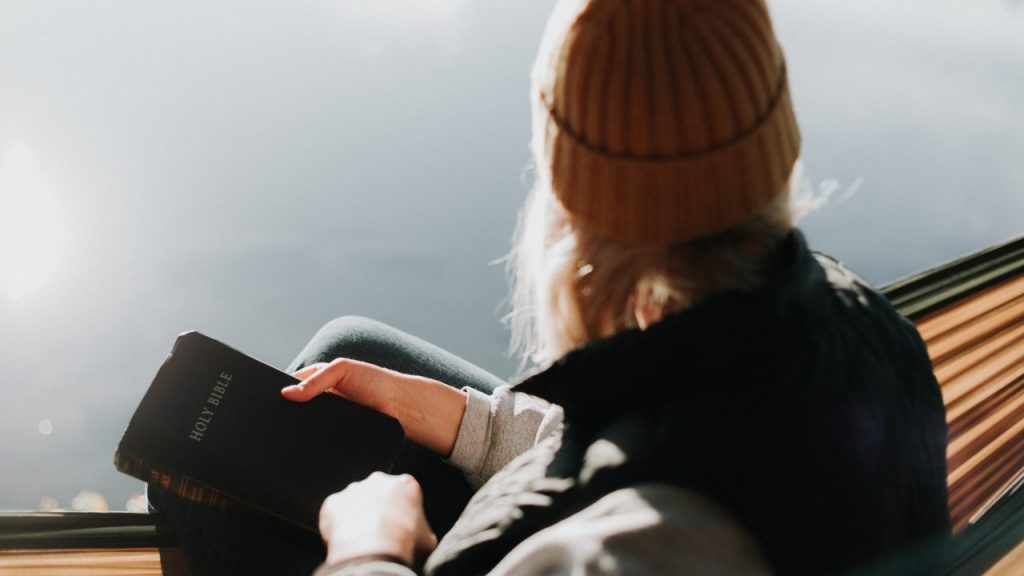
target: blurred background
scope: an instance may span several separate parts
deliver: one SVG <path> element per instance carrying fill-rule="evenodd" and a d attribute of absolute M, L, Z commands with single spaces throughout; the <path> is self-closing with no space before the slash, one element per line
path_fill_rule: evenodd
<path fill-rule="evenodd" d="M 178 332 L 195 328 L 282 368 L 324 322 L 341 314 L 370 315 L 434 342 L 504 377 L 514 377 L 517 362 L 506 355 L 508 332 L 500 321 L 506 288 L 503 264 L 519 205 L 529 187 L 527 74 L 551 1 L 351 0 L 294 2 L 0 0 L 0 509 L 124 509 L 141 484 L 114 471 L 111 457 L 123 429 Z M 788 62 L 803 141 L 806 186 L 828 202 L 801 222 L 813 247 L 832 253 L 878 285 L 1024 232 L 1024 2 L 1010 0 L 769 0 Z"/>

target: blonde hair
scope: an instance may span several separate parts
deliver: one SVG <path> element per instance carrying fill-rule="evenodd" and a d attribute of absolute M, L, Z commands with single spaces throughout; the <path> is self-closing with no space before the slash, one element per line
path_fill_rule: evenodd
<path fill-rule="evenodd" d="M 731 4 L 707 0 L 682 8 L 668 4 L 563 0 L 555 5 L 531 74 L 532 131 L 531 146 L 537 180 L 522 212 L 511 262 L 512 346 L 527 360 L 545 365 L 581 344 L 653 322 L 724 290 L 752 291 L 764 284 L 779 240 L 793 227 L 793 215 L 788 202 L 801 142 L 790 95 L 785 63 L 764 0 L 745 2 L 739 15 Z M 715 55 L 702 65 L 693 64 L 692 50 Z"/>
<path fill-rule="evenodd" d="M 537 180 L 520 213 L 510 264 L 512 351 L 520 353 L 523 363 L 549 364 L 575 347 L 623 330 L 640 327 L 638 319 L 642 311 L 656 319 L 690 307 L 710 295 L 725 290 L 752 291 L 761 286 L 771 264 L 779 240 L 791 230 L 794 221 L 787 190 L 758 215 L 719 234 L 682 243 L 657 245 L 622 242 L 599 234 L 564 209 L 541 177 Z"/>

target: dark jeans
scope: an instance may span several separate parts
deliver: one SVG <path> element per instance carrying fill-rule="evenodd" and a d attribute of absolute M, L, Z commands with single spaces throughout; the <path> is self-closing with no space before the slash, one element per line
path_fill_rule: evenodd
<path fill-rule="evenodd" d="M 245 518 L 217 511 L 188 501 L 151 486 L 148 492 L 151 505 L 165 515 L 177 532 L 194 574 L 309 574 L 323 560 L 325 551 L 318 535 L 258 518 Z M 313 363 L 326 362 L 338 357 L 346 357 L 372 363 L 401 372 L 432 378 L 458 388 L 469 387 L 487 392 L 504 383 L 500 379 L 476 366 L 433 345 L 378 322 L 359 317 L 342 317 L 327 324 L 318 332 L 287 370 L 291 372 Z M 423 489 L 426 517 L 439 537 L 446 532 L 461 512 L 472 492 L 461 472 L 449 466 L 437 455 L 407 440 L 391 473 L 408 473 L 416 477 Z"/>

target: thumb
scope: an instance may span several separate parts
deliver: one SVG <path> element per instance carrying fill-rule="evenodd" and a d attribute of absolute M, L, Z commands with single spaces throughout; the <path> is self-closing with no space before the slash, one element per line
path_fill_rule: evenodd
<path fill-rule="evenodd" d="M 425 556 L 432 552 L 437 546 L 438 542 L 438 538 L 429 525 L 421 510 L 417 519 L 416 536 L 414 546 L 417 553 Z"/>

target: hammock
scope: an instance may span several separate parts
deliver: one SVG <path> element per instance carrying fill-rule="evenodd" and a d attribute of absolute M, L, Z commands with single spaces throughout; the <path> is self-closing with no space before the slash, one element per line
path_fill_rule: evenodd
<path fill-rule="evenodd" d="M 900 281 L 883 289 L 899 311 L 914 321 L 926 343 L 946 406 L 948 431 L 947 449 L 949 505 L 955 538 L 945 573 L 951 576 L 983 574 L 1024 574 L 1024 475 L 1024 236 Z"/>
<path fill-rule="evenodd" d="M 1024 236 L 891 284 L 882 289 L 899 311 L 915 322 L 928 347 L 947 410 L 949 505 L 955 533 L 944 576 L 1024 574 L 1024 437 Z M 0 513 L 0 573 L 26 575 L 145 574 L 188 575 L 188 568 L 172 534 L 158 514 L 104 513 Z"/>

